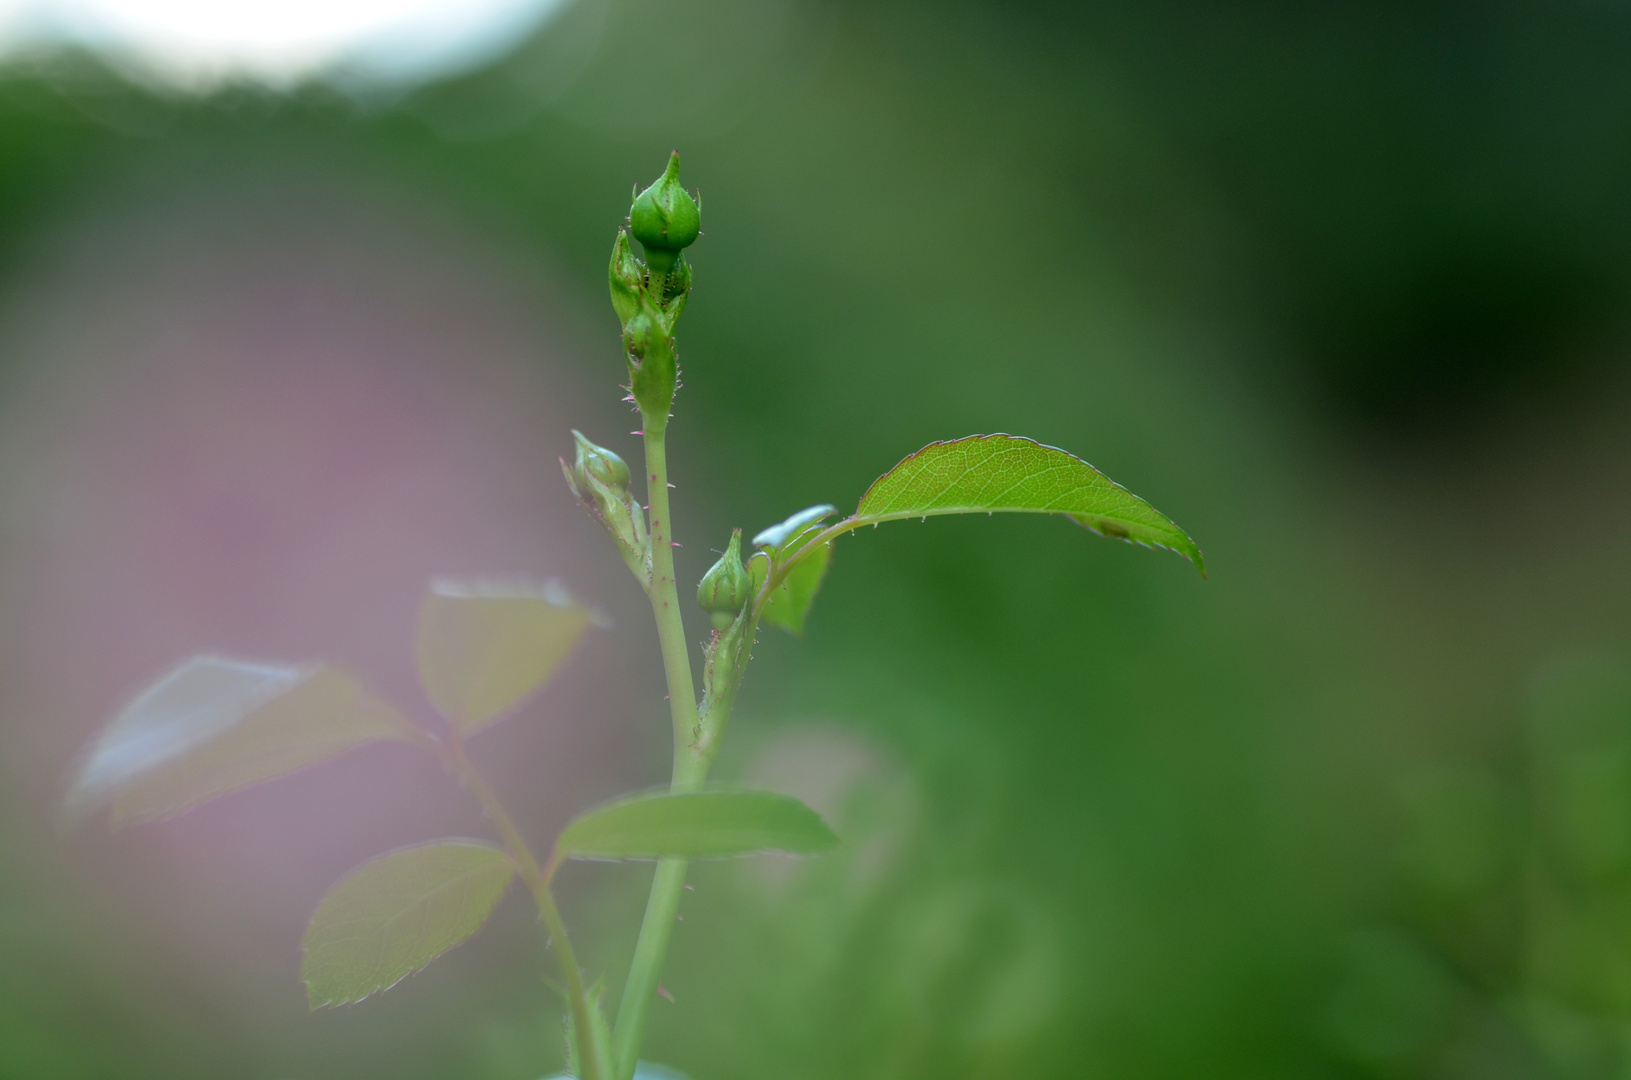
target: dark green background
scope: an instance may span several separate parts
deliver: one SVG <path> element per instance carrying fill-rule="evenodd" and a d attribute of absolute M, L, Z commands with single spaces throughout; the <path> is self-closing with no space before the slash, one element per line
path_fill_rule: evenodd
<path fill-rule="evenodd" d="M 1021 4 L 587 0 L 490 69 L 406 93 L 228 88 L 195 97 L 128 84 L 86 56 L 20 61 L 0 80 L 0 284 L 11 310 L 77 301 L 40 283 L 64 235 L 94 264 L 100 225 L 156 214 L 253 236 L 349 207 L 493 254 L 488 273 L 552 312 L 560 402 L 546 419 L 631 451 L 603 273 L 615 224 L 673 146 L 705 200 L 694 297 L 680 328 L 685 379 L 670 436 L 682 578 L 695 581 L 734 525 L 754 530 L 812 502 L 848 503 L 883 469 L 929 440 L 995 430 L 1025 434 L 1085 456 L 1192 532 L 1211 572 L 1030 516 L 904 524 L 844 540 L 804 641 L 764 637 L 721 772 L 749 776 L 766 761 L 861 763 L 843 814 L 849 853 L 801 868 L 700 867 L 647 1050 L 701 1080 L 827 1077 L 1621 1077 L 1631 1065 L 1631 542 L 1631 10 L 1613 3 Z M 100 688 L 77 699 L 6 690 L 0 806 L 0 1077 L 533 1078 L 559 1067 L 558 1003 L 536 976 L 546 958 L 516 896 L 484 937 L 377 1001 L 307 1018 L 292 971 L 302 914 L 359 849 L 315 870 L 299 902 L 237 933 L 253 885 L 213 876 L 207 860 L 161 882 L 140 870 L 155 825 L 122 837 L 52 831 L 52 800 L 75 750 L 162 659 L 117 669 L 91 645 L 62 663 Z M 598 550 L 544 457 L 538 488 L 592 559 L 574 585 L 612 607 L 619 628 L 563 676 L 601 750 L 527 811 L 539 838 L 586 803 L 660 778 L 665 749 L 655 644 L 610 553 Z M 647 871 L 590 866 L 565 883 L 592 967 L 621 972 Z M 34 662 L 26 620 L 7 618 L 1 667 L 14 688 Z M 223 804 L 216 835 L 290 808 L 257 792 Z M 411 836 L 480 831 L 480 819 L 437 802 Z M 528 790 L 523 735 L 505 731 L 503 778 L 507 790 Z M 0 393 L 17 394 L 37 360 L 8 337 Z M 345 777 L 338 765 L 291 782 L 309 794 Z M 10 494 L 8 543 L 37 528 Z M 19 595 L 26 563 L 8 554 L 6 596 Z"/>

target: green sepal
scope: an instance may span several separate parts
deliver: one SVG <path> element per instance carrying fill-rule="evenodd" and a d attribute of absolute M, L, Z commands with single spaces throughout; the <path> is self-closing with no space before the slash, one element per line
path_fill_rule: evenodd
<path fill-rule="evenodd" d="M 671 333 L 675 323 L 686 307 L 692 286 L 693 272 L 689 262 L 681 255 L 665 279 L 664 292 L 660 305 L 666 316 L 669 329 Z"/>
<path fill-rule="evenodd" d="M 615 241 L 608 274 L 611 299 L 620 326 L 626 324 L 639 308 L 639 297 L 645 278 L 645 269 L 632 253 L 627 230 L 620 228 Z"/>

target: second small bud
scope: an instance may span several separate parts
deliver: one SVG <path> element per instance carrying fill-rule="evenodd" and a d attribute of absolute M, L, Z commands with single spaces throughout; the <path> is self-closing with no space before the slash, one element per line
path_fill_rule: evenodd
<path fill-rule="evenodd" d="M 622 458 L 610 450 L 595 444 L 574 429 L 572 433 L 576 446 L 574 461 L 569 465 L 563 460 L 561 464 L 567 483 L 585 509 L 603 526 L 633 570 L 640 575 L 649 561 L 649 547 L 645 517 L 640 504 L 629 491 L 630 470 Z"/>
<path fill-rule="evenodd" d="M 722 631 L 728 628 L 745 607 L 751 595 L 752 583 L 740 556 L 741 530 L 737 529 L 733 533 L 726 551 L 702 579 L 698 589 L 698 602 L 703 609 L 709 612 L 715 629 Z"/>

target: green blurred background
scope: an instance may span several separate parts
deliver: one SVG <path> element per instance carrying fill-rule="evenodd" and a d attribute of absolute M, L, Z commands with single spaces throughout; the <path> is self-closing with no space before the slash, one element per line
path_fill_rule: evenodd
<path fill-rule="evenodd" d="M 1631 198 L 1631 10 L 1618 3 L 846 3 L 839 0 L 578 0 L 485 67 L 410 88 L 314 79 L 281 91 L 235 82 L 183 93 L 73 50 L 14 55 L 0 84 L 0 1078 L 535 1078 L 560 1067 L 560 1018 L 536 924 L 517 895 L 478 939 L 375 1001 L 308 1016 L 297 977 L 299 931 L 326 885 L 382 847 L 485 828 L 433 767 L 374 750 L 130 833 L 57 829 L 55 804 L 78 750 L 145 680 L 195 650 L 338 661 L 418 709 L 408 648 L 419 591 L 435 572 L 551 573 L 613 617 L 543 697 L 476 750 L 540 841 L 584 805 L 664 777 L 666 712 L 644 603 L 555 472 L 571 427 L 633 455 L 604 265 L 628 196 L 677 146 L 705 207 L 671 448 L 682 579 L 696 580 L 728 537 L 815 502 L 846 504 L 898 458 L 933 439 L 1009 430 L 1078 452 L 1179 521 L 1205 549 L 1209 571 L 1032 516 L 899 525 L 844 540 L 804 641 L 765 634 L 718 774 L 798 792 L 826 811 L 848 842 L 833 858 L 699 866 L 646 1052 L 700 1080 L 1005 1077 L 1631 1077 Z M 590 969 L 622 978 L 649 868 L 583 865 L 563 882 Z"/>

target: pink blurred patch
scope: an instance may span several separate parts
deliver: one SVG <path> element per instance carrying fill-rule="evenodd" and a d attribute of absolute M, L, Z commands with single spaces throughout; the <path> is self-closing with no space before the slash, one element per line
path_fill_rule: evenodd
<path fill-rule="evenodd" d="M 169 203 L 86 224 L 62 241 L 5 308 L 22 374 L 5 407 L 8 536 L 3 550 L 10 712 L 29 719 L 4 735 L 6 773 L 31 788 L 32 811 L 43 817 L 72 756 L 140 686 L 189 654 L 209 650 L 280 661 L 331 659 L 423 720 L 429 718 L 410 660 L 415 612 L 428 579 L 445 573 L 554 575 L 591 602 L 628 582 L 600 580 L 605 567 L 557 474 L 584 362 L 562 352 L 562 326 L 539 301 L 540 272 L 424 223 L 422 207 L 364 208 L 331 191 L 294 199 L 258 188 L 215 206 Z M 298 926 L 324 889 L 349 865 L 383 848 L 453 833 L 485 834 L 485 824 L 434 765 L 394 747 L 362 750 L 293 778 L 220 800 L 171 823 L 141 827 L 107 841 L 80 839 L 165 920 L 194 921 L 177 945 L 207 954 L 248 920 L 261 923 L 281 965 L 291 967 Z M 640 714 L 630 695 L 657 697 L 643 681 L 587 696 L 606 671 L 607 635 L 594 633 L 537 705 L 492 735 L 495 781 L 513 790 L 517 816 L 552 828 L 589 783 L 609 735 L 593 723 L 599 713 Z"/>

